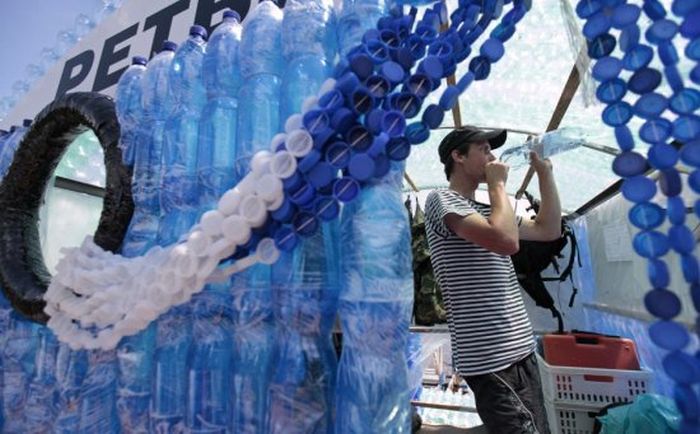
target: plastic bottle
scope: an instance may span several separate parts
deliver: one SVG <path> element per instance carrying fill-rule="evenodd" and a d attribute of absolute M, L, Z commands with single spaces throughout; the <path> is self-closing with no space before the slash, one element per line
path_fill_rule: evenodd
<path fill-rule="evenodd" d="M 120 143 L 120 147 L 122 151 L 122 159 L 125 164 L 129 166 L 133 166 L 135 148 L 141 135 L 140 122 L 143 115 L 143 109 L 141 103 L 141 79 L 146 70 L 147 58 L 140 56 L 135 56 L 132 60 L 132 64 L 124 72 L 121 76 L 117 84 L 115 99 L 116 114 L 119 121 L 121 138 Z"/>
<path fill-rule="evenodd" d="M 285 71 L 282 77 L 281 112 L 281 120 L 285 120 L 291 115 L 300 111 L 304 99 L 318 90 L 325 79 L 330 75 L 333 61 L 336 55 L 336 26 L 332 0 L 288 0 L 285 5 L 284 16 L 282 23 L 282 47 L 285 60 Z"/>
<path fill-rule="evenodd" d="M 191 26 L 189 38 L 177 50 L 170 68 L 168 85 L 173 98 L 174 110 L 168 118 L 163 153 L 163 177 L 160 190 L 162 215 L 160 223 L 158 243 L 163 246 L 171 245 L 194 224 L 197 214 L 198 187 L 196 180 L 196 165 L 200 114 L 205 102 L 205 94 L 201 73 L 206 44 L 206 32 L 202 26 Z M 167 432 L 185 430 L 188 380 L 187 362 L 191 341 L 191 307 L 186 304 L 174 307 L 160 317 L 157 325 L 153 391 L 150 417 L 153 430 Z"/>
<path fill-rule="evenodd" d="M 24 416 L 27 421 L 28 432 L 51 432 L 57 416 L 55 398 L 58 392 L 56 378 L 56 366 L 59 343 L 52 331 L 47 326 L 38 326 L 38 346 L 34 363 L 34 370 L 27 394 L 27 403 L 24 409 Z"/>
<path fill-rule="evenodd" d="M 283 254 L 282 258 L 274 265 L 273 284 L 277 333 L 273 365 L 275 369 L 270 386 L 270 433 L 321 433 L 334 432 L 333 419 L 335 404 L 335 376 L 337 368 L 337 360 L 332 341 L 332 330 L 336 316 L 339 288 L 339 222 L 335 220 L 323 224 L 315 234 L 305 240 L 292 252 Z"/>
<path fill-rule="evenodd" d="M 343 209 L 341 224 L 341 289 L 339 309 L 343 333 L 343 349 L 338 370 L 336 409 L 336 433 L 409 433 L 411 428 L 410 409 L 411 388 L 408 382 L 406 352 L 413 298 L 413 290 L 410 231 L 407 214 L 402 202 L 401 193 L 403 163 L 392 163 L 391 172 L 381 180 L 370 182 L 355 200 Z"/>
<path fill-rule="evenodd" d="M 87 371 L 80 390 L 80 425 L 79 432 L 100 433 L 108 434 L 120 432 L 120 425 L 116 405 L 117 379 L 116 350 L 107 351 L 95 350 L 87 353 Z"/>
<path fill-rule="evenodd" d="M 530 140 L 519 146 L 508 149 L 502 153 L 500 159 L 509 165 L 513 170 L 530 164 L 530 152 L 535 151 L 542 158 L 548 158 L 552 156 L 578 147 L 586 143 L 585 134 L 580 130 L 573 128 L 562 128 L 545 133 Z"/>
<path fill-rule="evenodd" d="M 342 0 L 341 9 L 338 15 L 338 40 L 341 59 L 345 57 L 351 49 L 360 43 L 365 32 L 369 29 L 375 28 L 380 17 L 387 15 L 389 8 L 389 2 L 386 0 Z"/>
<path fill-rule="evenodd" d="M 239 50 L 242 28 L 238 12 L 227 10 L 224 14 L 224 20 L 212 33 L 203 62 L 203 77 L 207 91 L 208 101 L 202 113 L 199 132 L 199 145 L 197 161 L 200 190 L 200 213 L 213 207 L 224 192 L 235 185 L 236 177 L 234 170 L 237 146 L 238 94 L 241 80 L 240 75 Z"/>
<path fill-rule="evenodd" d="M 0 348 L 5 348 L 7 335 L 9 330 L 12 311 L 12 306 L 5 296 L 1 286 L 0 287 Z M 3 380 L 4 375 L 0 375 L 0 431 L 4 424 L 4 418 L 3 391 L 4 387 L 3 383 L 4 379 Z M 0 352 L 0 372 L 4 372 L 3 366 L 4 356 L 4 352 Z"/>
<path fill-rule="evenodd" d="M 240 48 L 241 75 L 243 80 L 239 94 L 238 139 L 238 153 L 236 163 L 236 172 L 239 180 L 248 173 L 250 159 L 255 152 L 267 148 L 272 137 L 277 133 L 280 126 L 280 107 L 281 77 L 283 65 L 281 45 L 281 25 L 283 16 L 282 12 L 273 1 L 263 0 L 248 16 L 243 30 Z"/>
<path fill-rule="evenodd" d="M 9 135 L 6 137 L 0 158 L 0 179 L 4 178 L 8 171 L 12 163 L 15 154 L 22 140 L 32 123 L 31 119 L 24 119 L 22 126 L 15 126 L 11 127 Z"/>
<path fill-rule="evenodd" d="M 67 345 L 61 344 L 58 351 L 56 370 L 56 375 L 58 395 L 56 405 L 58 410 L 53 432 L 60 434 L 72 434 L 78 432 L 80 427 L 81 401 L 81 388 L 87 372 L 88 361 L 86 350 L 75 351 L 71 350 Z"/>

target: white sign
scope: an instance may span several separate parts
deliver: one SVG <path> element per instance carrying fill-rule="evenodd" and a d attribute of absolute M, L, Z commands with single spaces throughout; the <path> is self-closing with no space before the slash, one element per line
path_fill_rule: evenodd
<path fill-rule="evenodd" d="M 621 220 L 617 220 L 607 224 L 603 228 L 603 234 L 606 258 L 608 262 L 619 261 L 632 261 L 634 257 L 634 253 L 631 247 L 632 241 L 627 224 Z"/>

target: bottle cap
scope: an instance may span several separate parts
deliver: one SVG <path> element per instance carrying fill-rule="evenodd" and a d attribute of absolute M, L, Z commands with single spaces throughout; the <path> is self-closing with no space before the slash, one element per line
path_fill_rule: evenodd
<path fill-rule="evenodd" d="M 33 122 L 32 119 L 24 119 L 23 122 L 23 127 L 27 128 L 31 126 Z"/>
<path fill-rule="evenodd" d="M 373 142 L 371 146 L 367 152 L 371 157 L 375 158 L 379 155 L 385 153 L 387 145 L 389 142 L 390 138 L 387 134 L 382 132 L 377 136 L 375 137 Z"/>
<path fill-rule="evenodd" d="M 313 200 L 315 196 L 315 192 L 313 187 L 309 184 L 305 182 L 302 182 L 300 187 L 295 190 L 289 197 L 292 203 L 301 207 L 308 205 Z"/>
<path fill-rule="evenodd" d="M 488 38 L 482 45 L 480 49 L 480 53 L 487 58 L 491 62 L 497 62 L 503 55 L 505 50 L 502 42 L 495 38 Z"/>
<path fill-rule="evenodd" d="M 628 89 L 632 92 L 640 95 L 651 92 L 658 87 L 661 82 L 662 76 L 660 72 L 651 68 L 641 68 L 634 72 L 634 73 L 630 79 L 628 85 Z"/>
<path fill-rule="evenodd" d="M 367 150 L 372 144 L 374 139 L 372 135 L 364 126 L 360 125 L 354 125 L 345 135 L 345 142 L 356 152 L 362 152 Z"/>
<path fill-rule="evenodd" d="M 358 76 L 351 72 L 347 72 L 336 80 L 336 89 L 340 90 L 343 94 L 348 95 L 350 94 L 359 86 L 360 82 Z"/>
<path fill-rule="evenodd" d="M 430 104 L 424 111 L 422 117 L 422 121 L 428 128 L 433 129 L 438 128 L 441 124 L 444 118 L 444 110 L 439 106 L 435 104 Z"/>
<path fill-rule="evenodd" d="M 424 123 L 420 122 L 414 122 L 406 127 L 405 135 L 411 144 L 419 144 L 424 142 L 428 139 L 430 135 L 430 131 Z"/>
<path fill-rule="evenodd" d="M 618 29 L 624 29 L 632 24 L 636 24 L 636 23 L 642 10 L 638 6 L 631 4 L 620 4 L 612 10 L 611 22 L 612 26 Z"/>
<path fill-rule="evenodd" d="M 396 110 L 391 110 L 384 113 L 382 120 L 382 131 L 392 138 L 401 136 L 404 132 L 406 127 L 406 119 L 403 114 Z"/>
<path fill-rule="evenodd" d="M 376 108 L 365 115 L 364 124 L 371 133 L 375 135 L 382 133 L 382 121 L 386 112 L 380 108 Z"/>
<path fill-rule="evenodd" d="M 303 173 L 307 172 L 319 161 L 321 157 L 320 153 L 316 149 L 312 149 L 308 154 L 299 161 L 298 165 L 298 169 Z"/>
<path fill-rule="evenodd" d="M 296 157 L 303 157 L 311 151 L 313 147 L 313 139 L 307 130 L 297 129 L 288 134 L 285 144 L 289 153 Z"/>
<path fill-rule="evenodd" d="M 348 167 L 348 172 L 350 176 L 359 181 L 365 181 L 374 176 L 375 166 L 374 160 L 369 155 L 362 153 L 356 153 L 351 158 Z"/>
<path fill-rule="evenodd" d="M 331 126 L 333 130 L 342 135 L 354 124 L 355 117 L 352 111 L 348 108 L 342 107 L 334 112 L 331 118 Z"/>
<path fill-rule="evenodd" d="M 351 151 L 350 146 L 346 143 L 341 141 L 337 141 L 328 146 L 326 152 L 325 161 L 335 168 L 338 169 L 345 169 L 349 162 L 351 155 Z"/>
<path fill-rule="evenodd" d="M 291 252 L 298 245 L 299 239 L 293 228 L 289 226 L 283 226 L 278 228 L 274 234 L 274 238 L 275 244 L 281 251 L 287 252 Z"/>
<path fill-rule="evenodd" d="M 333 182 L 333 197 L 337 200 L 343 203 L 348 203 L 356 198 L 360 191 L 360 184 L 354 179 L 350 177 L 345 176 Z"/>
<path fill-rule="evenodd" d="M 361 115 L 367 113 L 375 107 L 375 99 L 369 91 L 368 89 L 363 86 L 359 86 L 351 93 L 350 97 L 351 105 L 356 114 Z"/>
<path fill-rule="evenodd" d="M 389 48 L 379 39 L 368 40 L 364 47 L 364 52 L 366 53 L 366 57 L 374 64 L 381 64 L 389 59 Z M 356 71 L 351 59 L 350 61 L 351 69 L 361 76 L 368 71 L 365 69 L 370 67 L 366 64 L 355 66 L 363 68 L 363 73 L 361 74 Z M 369 73 L 371 73 L 370 69 Z"/>
<path fill-rule="evenodd" d="M 398 137 L 392 139 L 388 144 L 386 148 L 386 154 L 391 160 L 396 161 L 402 161 L 406 159 L 410 154 L 411 149 L 411 145 L 409 141 L 404 137 Z"/>
<path fill-rule="evenodd" d="M 161 51 L 172 51 L 174 52 L 177 48 L 177 44 L 171 41 L 164 41 L 162 45 Z"/>
<path fill-rule="evenodd" d="M 405 91 L 393 94 L 392 94 L 388 100 L 388 104 L 390 108 L 399 112 L 406 118 L 411 118 L 417 115 L 421 107 L 421 100 L 414 94 Z"/>
<path fill-rule="evenodd" d="M 393 87 L 389 81 L 384 76 L 380 75 L 372 75 L 365 80 L 364 85 L 368 90 L 371 95 L 376 98 L 383 98 L 390 92 Z"/>
<path fill-rule="evenodd" d="M 381 154 L 376 157 L 374 161 L 375 165 L 375 170 L 373 176 L 376 178 L 381 178 L 385 176 L 390 171 L 391 167 L 391 163 L 389 159 L 386 155 Z"/>
<path fill-rule="evenodd" d="M 313 210 L 318 219 L 322 221 L 331 221 L 335 219 L 339 214 L 340 210 L 340 206 L 337 200 L 327 196 L 318 196 L 314 202 Z"/>
<path fill-rule="evenodd" d="M 208 34 L 206 30 L 203 26 L 199 25 L 192 25 L 189 30 L 190 37 L 191 36 L 199 36 L 206 40 L 208 36 Z"/>
<path fill-rule="evenodd" d="M 374 69 L 374 63 L 372 59 L 367 55 L 363 54 L 356 54 L 350 58 L 350 67 L 352 71 L 356 74 L 359 79 L 363 80 L 370 76 Z"/>
<path fill-rule="evenodd" d="M 381 75 L 387 79 L 391 83 L 395 85 L 403 81 L 405 74 L 403 67 L 397 63 L 392 61 L 388 61 L 381 65 Z"/>
<path fill-rule="evenodd" d="M 132 58 L 132 65 L 141 65 L 145 66 L 147 64 L 148 60 L 146 57 L 140 56 L 135 56 L 133 57 Z"/>
<path fill-rule="evenodd" d="M 593 77 L 602 82 L 616 78 L 620 73 L 622 69 L 622 63 L 619 59 L 609 56 L 601 58 L 595 63 L 592 72 Z"/>
<path fill-rule="evenodd" d="M 590 17 L 584 25 L 583 29 L 583 33 L 587 39 L 591 40 L 600 34 L 607 33 L 611 26 L 611 21 L 607 14 L 603 11 L 599 11 L 599 12 Z"/>
<path fill-rule="evenodd" d="M 240 22 L 241 20 L 240 14 L 236 11 L 229 9 L 228 9 L 224 11 L 223 15 L 224 19 L 235 19 L 235 20 Z"/>
<path fill-rule="evenodd" d="M 291 176 L 287 178 L 283 181 L 283 185 L 286 192 L 293 192 L 299 189 L 303 183 L 303 179 L 300 173 L 295 171 Z"/>
<path fill-rule="evenodd" d="M 280 207 L 274 211 L 270 213 L 271 218 L 278 222 L 285 223 L 290 222 L 295 212 L 295 207 L 289 199 L 285 198 Z"/>
<path fill-rule="evenodd" d="M 304 211 L 299 211 L 294 217 L 292 221 L 292 225 L 294 229 L 297 234 L 303 237 L 307 237 L 313 235 L 318 228 L 318 221 L 314 215 L 308 212 Z"/>
<path fill-rule="evenodd" d="M 334 112 L 343 107 L 344 103 L 344 98 L 342 93 L 338 90 L 332 89 L 321 96 L 318 101 L 319 106 L 323 109 L 329 112 Z"/>
<path fill-rule="evenodd" d="M 426 75 L 417 73 L 410 76 L 406 81 L 404 85 L 404 90 L 414 94 L 420 98 L 425 98 L 433 89 L 432 85 L 433 83 L 431 79 Z"/>

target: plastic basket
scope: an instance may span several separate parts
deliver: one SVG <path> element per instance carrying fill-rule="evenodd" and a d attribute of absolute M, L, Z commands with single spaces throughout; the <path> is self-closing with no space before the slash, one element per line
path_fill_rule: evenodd
<path fill-rule="evenodd" d="M 590 409 L 586 409 L 562 406 L 556 405 L 550 401 L 546 401 L 545 404 L 548 420 L 550 430 L 552 434 L 593 434 L 594 430 L 595 416 L 597 412 Z"/>
<path fill-rule="evenodd" d="M 613 403 L 631 402 L 636 395 L 647 393 L 651 390 L 651 372 L 647 370 L 636 371 L 592 368 L 556 366 L 547 364 L 538 353 L 537 358 L 545 400 L 550 401 L 557 406 L 564 405 L 569 407 L 582 408 L 596 410 Z"/>

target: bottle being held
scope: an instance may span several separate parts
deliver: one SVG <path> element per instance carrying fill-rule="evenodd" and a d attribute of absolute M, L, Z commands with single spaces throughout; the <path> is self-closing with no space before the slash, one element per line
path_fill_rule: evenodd
<path fill-rule="evenodd" d="M 130 166 L 134 164 L 133 159 L 134 151 L 141 133 L 140 126 L 140 121 L 143 115 L 143 108 L 141 104 L 141 80 L 146 70 L 147 58 L 140 56 L 136 56 L 132 60 L 132 64 L 124 72 L 121 76 L 117 84 L 115 99 L 115 105 L 117 117 L 120 125 L 120 147 L 122 151 L 122 159 L 125 165 Z"/>
<path fill-rule="evenodd" d="M 547 158 L 578 147 L 586 143 L 585 134 L 579 129 L 566 127 L 560 129 L 554 130 L 535 137 L 516 147 L 508 149 L 501 154 L 500 160 L 507 164 L 513 169 L 517 169 L 530 164 L 530 152 L 534 151 L 543 159 Z"/>

